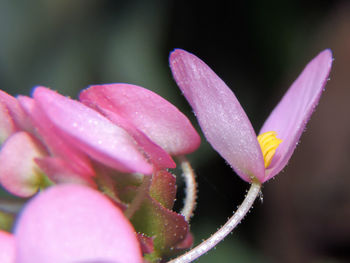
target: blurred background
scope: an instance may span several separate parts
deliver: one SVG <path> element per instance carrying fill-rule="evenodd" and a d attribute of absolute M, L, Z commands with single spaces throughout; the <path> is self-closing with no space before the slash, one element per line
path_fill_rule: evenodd
<path fill-rule="evenodd" d="M 168 54 L 175 48 L 182 48 L 195 54 L 203 60 L 232 88 L 248 115 L 257 132 L 272 109 L 306 64 L 323 49 L 330 48 L 335 58 L 331 76 L 318 108 L 310 121 L 297 149 L 285 171 L 263 186 L 264 202 L 257 201 L 254 208 L 239 227 L 214 250 L 197 261 L 202 262 L 350 262 L 350 120 L 350 6 L 348 1 L 313 0 L 259 1 L 223 1 L 147 0 L 112 1 L 108 0 L 39 0 L 25 1 L 1 0 L 0 5 L 0 88 L 13 95 L 20 94 L 30 95 L 31 89 L 37 85 L 44 85 L 76 98 L 80 90 L 92 84 L 124 82 L 140 85 L 156 92 L 180 108 L 192 121 L 200 131 L 191 111 L 172 78 L 168 65 Z M 199 187 L 198 207 L 191 223 L 196 243 L 208 237 L 222 225 L 242 201 L 248 187 L 203 139 L 202 147 L 190 157 L 197 174 Z M 182 189 L 180 184 L 177 208 L 181 207 Z"/>

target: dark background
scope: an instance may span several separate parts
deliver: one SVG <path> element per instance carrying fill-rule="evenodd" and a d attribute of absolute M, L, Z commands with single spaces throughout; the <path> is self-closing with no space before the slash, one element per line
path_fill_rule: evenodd
<path fill-rule="evenodd" d="M 248 115 L 257 132 L 272 109 L 309 60 L 326 48 L 332 49 L 335 58 L 334 67 L 319 106 L 302 138 L 301 143 L 285 171 L 264 185 L 264 203 L 258 202 L 241 225 L 217 249 L 202 257 L 199 262 L 350 262 L 350 138 L 349 106 L 350 92 L 350 5 L 345 1 L 304 1 L 300 0 L 274 1 L 219 1 L 151 0 L 147 1 L 67 0 L 49 0 L 21 1 L 1 0 L 0 5 L 0 88 L 12 94 L 29 94 L 33 86 L 44 85 L 75 98 L 80 90 L 92 84 L 124 82 L 140 85 L 158 93 L 180 108 L 189 117 L 200 131 L 190 109 L 173 80 L 168 65 L 168 53 L 175 48 L 182 48 L 195 54 L 203 60 L 232 88 Z M 211 235 L 232 213 L 241 202 L 249 185 L 241 180 L 210 147 L 204 139 L 201 148 L 194 154 L 189 156 L 198 176 L 199 192 L 198 207 L 192 221 L 192 227 L 197 243 Z M 182 191 L 180 187 L 177 207 L 181 207 Z"/>

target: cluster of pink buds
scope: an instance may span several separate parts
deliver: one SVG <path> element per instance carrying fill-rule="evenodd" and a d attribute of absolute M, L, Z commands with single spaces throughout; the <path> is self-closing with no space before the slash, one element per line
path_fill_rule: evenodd
<path fill-rule="evenodd" d="M 193 238 L 189 229 L 189 220 L 194 210 L 196 195 L 196 184 L 193 172 L 185 156 L 197 149 L 200 143 L 200 138 L 188 119 L 174 106 L 153 92 L 138 86 L 127 84 L 93 85 L 80 93 L 79 100 L 70 99 L 44 87 L 35 87 L 32 97 L 20 96 L 15 98 L 0 90 L 0 183 L 5 190 L 21 199 L 25 204 L 12 223 L 12 232 L 0 226 L 0 263 L 15 263 L 116 262 L 123 263 L 162 262 L 193 246 Z M 257 136 L 245 113 L 234 94 L 218 76 L 202 61 L 191 53 L 177 49 L 170 55 L 170 66 L 175 80 L 192 107 L 206 138 L 242 179 L 250 183 L 251 187 L 243 203 L 225 225 L 200 245 L 170 261 L 182 263 L 191 262 L 212 248 L 234 229 L 248 211 L 261 190 L 261 184 L 278 174 L 285 166 L 290 158 L 311 115 L 319 100 L 331 68 L 332 56 L 329 50 L 323 51 L 309 63 L 268 118 Z M 176 179 L 169 169 L 176 168 L 176 161 L 182 167 L 186 185 L 185 206 L 179 214 L 173 210 L 176 193 Z M 0 207 L 0 219 L 9 218 L 7 212 Z"/>

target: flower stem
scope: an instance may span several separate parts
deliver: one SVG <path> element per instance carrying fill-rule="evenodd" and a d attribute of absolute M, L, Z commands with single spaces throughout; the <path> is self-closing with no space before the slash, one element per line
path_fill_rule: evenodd
<path fill-rule="evenodd" d="M 252 206 L 256 198 L 259 194 L 261 187 L 261 183 L 254 179 L 250 188 L 243 202 L 237 210 L 229 220 L 219 230 L 206 240 L 201 243 L 197 246 L 184 254 L 168 262 L 169 263 L 187 263 L 191 262 L 207 252 L 213 248 L 229 234 L 241 221 L 250 209 Z"/>
<path fill-rule="evenodd" d="M 183 172 L 182 175 L 185 181 L 186 186 L 185 193 L 184 207 L 182 209 L 180 213 L 184 216 L 188 223 L 193 214 L 193 212 L 196 206 L 197 190 L 197 186 L 195 178 L 195 174 L 189 162 L 186 158 L 185 156 L 180 156 L 179 158 L 181 166 Z"/>

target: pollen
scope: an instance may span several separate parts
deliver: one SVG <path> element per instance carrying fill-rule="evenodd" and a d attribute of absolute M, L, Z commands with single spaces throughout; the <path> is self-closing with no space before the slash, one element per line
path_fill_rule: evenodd
<path fill-rule="evenodd" d="M 260 134 L 257 138 L 257 139 L 260 145 L 262 152 L 263 155 L 265 168 L 268 168 L 271 163 L 272 159 L 275 154 L 276 150 L 281 143 L 282 143 L 282 139 L 277 138 L 277 133 L 274 131 L 271 131 Z"/>

